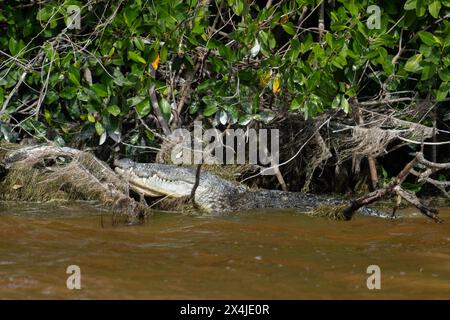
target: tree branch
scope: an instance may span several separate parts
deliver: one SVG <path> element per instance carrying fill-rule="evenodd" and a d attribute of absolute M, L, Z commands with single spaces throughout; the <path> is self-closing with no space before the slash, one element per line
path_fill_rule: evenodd
<path fill-rule="evenodd" d="M 149 95 L 154 113 L 165 135 L 168 136 L 172 133 L 168 125 L 166 120 L 164 118 L 159 106 L 158 100 L 156 95 L 155 84 L 152 84 L 149 89 Z M 149 69 L 151 76 L 155 79 L 156 72 L 152 65 L 150 63 L 149 68 Z"/>

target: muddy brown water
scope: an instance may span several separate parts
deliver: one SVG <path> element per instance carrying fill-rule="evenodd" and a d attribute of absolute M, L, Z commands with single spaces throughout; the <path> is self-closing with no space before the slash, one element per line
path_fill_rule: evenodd
<path fill-rule="evenodd" d="M 294 210 L 251 212 L 224 217 L 196 217 L 170 213 L 157 213 L 146 224 L 130 226 L 113 225 L 109 214 L 87 203 L 59 204 L 0 204 L 0 299 L 54 299 L 133 299 L 383 299 L 450 298 L 450 207 L 441 209 L 441 215 L 448 223 L 437 224 L 408 209 L 402 212 L 403 218 L 395 221 L 361 217 L 349 222 L 340 222 L 306 216 Z M 81 290 L 68 290 L 66 268 L 70 265 L 78 265 L 81 271 Z M 367 289 L 368 265 L 379 265 L 381 273 L 381 290 Z"/>

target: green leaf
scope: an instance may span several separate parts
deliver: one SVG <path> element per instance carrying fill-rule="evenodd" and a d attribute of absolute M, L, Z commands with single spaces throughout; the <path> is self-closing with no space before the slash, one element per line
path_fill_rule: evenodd
<path fill-rule="evenodd" d="M 346 97 L 342 97 L 341 102 L 341 104 L 340 104 L 343 111 L 347 114 L 351 111 L 350 105 L 347 99 L 344 98 Z"/>
<path fill-rule="evenodd" d="M 98 83 L 94 84 L 91 87 L 97 96 L 103 98 L 108 96 L 108 91 L 105 85 Z"/>
<path fill-rule="evenodd" d="M 171 116 L 171 106 L 169 102 L 165 98 L 161 98 L 159 102 L 159 106 L 163 115 L 166 121 L 170 121 L 169 120 Z"/>
<path fill-rule="evenodd" d="M 62 98 L 67 99 L 73 99 L 76 95 L 78 91 L 78 87 L 65 86 L 64 89 L 59 92 L 59 96 Z"/>
<path fill-rule="evenodd" d="M 215 79 L 208 79 L 202 82 L 202 83 L 198 85 L 197 90 L 198 92 L 202 92 L 214 87 L 216 83 Z"/>
<path fill-rule="evenodd" d="M 145 46 L 143 42 L 140 38 L 135 38 L 134 37 L 133 42 L 135 46 L 139 51 L 143 51 L 145 50 Z"/>
<path fill-rule="evenodd" d="M 103 126 L 100 122 L 96 122 L 95 124 L 95 128 L 98 135 L 101 136 L 103 134 L 104 130 Z"/>
<path fill-rule="evenodd" d="M 341 95 L 338 94 L 334 99 L 331 106 L 334 110 L 335 109 L 341 104 Z"/>
<path fill-rule="evenodd" d="M 204 32 L 204 27 L 201 23 L 201 20 L 196 19 L 196 20 L 192 29 L 191 30 L 192 33 L 195 34 L 203 34 Z"/>
<path fill-rule="evenodd" d="M 40 21 L 47 21 L 51 16 L 53 12 L 52 8 L 49 6 L 44 6 L 43 8 L 39 10 L 36 16 L 36 19 Z"/>
<path fill-rule="evenodd" d="M 450 46 L 450 32 L 449 32 L 446 37 L 444 41 L 443 46 L 445 48 L 449 46 Z"/>
<path fill-rule="evenodd" d="M 434 74 L 435 76 L 436 69 L 434 65 L 429 63 L 423 66 L 422 73 L 421 80 L 426 80 L 430 79 Z"/>
<path fill-rule="evenodd" d="M 409 72 L 416 72 L 420 70 L 421 68 L 420 63 L 422 60 L 422 54 L 417 54 L 409 58 L 404 67 L 405 70 Z"/>
<path fill-rule="evenodd" d="M 192 114 L 190 115 L 197 113 L 199 108 L 199 104 L 198 102 L 194 102 L 189 105 L 189 114 Z"/>
<path fill-rule="evenodd" d="M 150 113 L 151 109 L 151 105 L 149 99 L 147 98 L 140 102 L 136 105 L 136 110 L 138 114 L 139 117 L 142 118 L 146 116 Z"/>
<path fill-rule="evenodd" d="M 107 136 L 108 136 L 106 131 L 104 131 L 100 137 L 99 141 L 99 145 L 103 145 L 106 140 Z"/>
<path fill-rule="evenodd" d="M 435 43 L 435 41 L 433 39 L 433 34 L 429 32 L 425 31 L 422 31 L 418 33 L 418 34 L 423 43 L 424 43 L 429 46 L 433 46 Z"/>
<path fill-rule="evenodd" d="M 439 101 L 443 101 L 447 96 L 450 89 L 450 82 L 442 82 L 439 88 L 436 93 L 436 100 Z"/>
<path fill-rule="evenodd" d="M 271 31 L 269 34 L 269 39 L 268 37 L 269 43 L 269 47 L 270 49 L 274 49 L 276 46 L 276 40 L 273 33 Z"/>
<path fill-rule="evenodd" d="M 203 115 L 208 117 L 214 114 L 218 111 L 218 105 L 217 101 L 214 100 L 216 99 L 206 96 L 205 97 L 201 99 L 205 102 L 206 106 L 206 107 L 203 111 Z"/>
<path fill-rule="evenodd" d="M 166 45 L 165 45 L 161 48 L 160 55 L 160 63 L 162 64 L 166 62 L 168 53 L 168 49 Z"/>
<path fill-rule="evenodd" d="M 233 51 L 230 47 L 223 45 L 222 44 L 219 48 L 219 53 L 220 55 L 228 60 L 233 60 L 234 56 Z"/>
<path fill-rule="evenodd" d="M 292 39 L 290 40 L 291 46 L 291 48 L 289 52 L 291 62 L 295 62 L 298 57 L 300 53 L 301 47 L 300 41 L 296 39 Z"/>
<path fill-rule="evenodd" d="M 70 81 L 74 84 L 79 87 L 80 85 L 80 73 L 79 69 L 75 68 L 76 67 L 71 67 L 67 72 L 67 76 Z"/>
<path fill-rule="evenodd" d="M 428 9 L 430 13 L 434 18 L 438 18 L 439 17 L 439 13 L 441 8 L 441 2 L 439 1 L 433 1 L 433 2 L 429 4 Z"/>
<path fill-rule="evenodd" d="M 128 107 L 132 107 L 135 106 L 146 99 L 145 96 L 137 96 L 127 99 L 127 103 Z"/>
<path fill-rule="evenodd" d="M 258 112 L 260 108 L 260 98 L 258 94 L 254 94 L 253 99 L 252 97 L 251 112 L 252 113 L 254 114 Z"/>
<path fill-rule="evenodd" d="M 119 68 L 115 68 L 113 74 L 113 82 L 118 86 L 122 86 L 127 82 L 124 76 L 121 72 Z"/>
<path fill-rule="evenodd" d="M 46 95 L 45 98 L 44 102 L 47 104 L 51 104 L 55 102 L 59 99 L 59 95 L 54 91 L 53 90 L 49 90 Z"/>
<path fill-rule="evenodd" d="M 404 9 L 407 10 L 412 10 L 416 9 L 416 0 L 407 0 L 404 6 Z"/>
<path fill-rule="evenodd" d="M 433 35 L 433 39 L 435 43 L 441 46 L 443 45 L 443 39 L 437 36 Z"/>
<path fill-rule="evenodd" d="M 256 120 L 263 121 L 264 123 L 268 123 L 273 120 L 274 117 L 273 113 L 269 112 L 266 112 L 264 111 L 254 116 L 255 121 Z"/>
<path fill-rule="evenodd" d="M 218 109 L 217 105 L 209 105 L 204 109 L 203 114 L 203 115 L 207 117 L 212 115 L 216 113 Z"/>
<path fill-rule="evenodd" d="M 432 51 L 433 47 L 428 46 L 424 44 L 422 44 L 419 49 L 419 52 L 423 54 L 424 56 L 424 57 L 428 58 L 432 53 Z"/>
<path fill-rule="evenodd" d="M 244 9 L 244 0 L 228 0 L 229 5 L 231 6 L 233 11 L 234 11 L 236 15 L 240 16 L 242 13 Z"/>
<path fill-rule="evenodd" d="M 416 3 L 416 14 L 418 17 L 422 17 L 426 12 L 427 11 L 427 7 L 423 0 L 417 0 Z"/>
<path fill-rule="evenodd" d="M 333 48 L 333 34 L 332 36 L 331 32 L 327 32 L 325 36 L 326 41 L 330 48 Z"/>
<path fill-rule="evenodd" d="M 120 106 L 113 104 L 115 105 L 109 105 L 107 109 L 110 114 L 114 116 L 118 116 L 121 112 L 120 108 L 118 107 Z"/>
<path fill-rule="evenodd" d="M 123 14 L 124 20 L 127 26 L 130 27 L 131 27 L 134 21 L 135 21 L 139 14 L 139 7 L 128 6 L 123 10 Z"/>
<path fill-rule="evenodd" d="M 289 109 L 292 111 L 299 109 L 302 105 L 302 103 L 303 99 L 299 96 L 295 97 L 292 101 Z"/>
<path fill-rule="evenodd" d="M 132 51 L 128 51 L 128 58 L 136 62 L 141 63 L 145 65 L 147 64 L 146 60 L 140 55 L 137 53 Z"/>
<path fill-rule="evenodd" d="M 144 131 L 147 138 L 148 139 L 151 141 L 154 141 L 155 137 L 153 133 L 154 132 L 148 131 L 150 130 L 146 130 Z"/>
<path fill-rule="evenodd" d="M 115 47 L 111 47 L 109 51 L 107 56 L 110 57 L 112 57 L 113 56 L 115 51 Z"/>
<path fill-rule="evenodd" d="M 450 70 L 447 68 L 441 68 L 443 69 L 439 70 L 438 74 L 440 79 L 445 82 L 449 82 L 450 80 Z"/>
<path fill-rule="evenodd" d="M 52 122 L 52 114 L 49 110 L 45 109 L 44 112 L 44 117 L 48 124 L 51 124 Z"/>
<path fill-rule="evenodd" d="M 290 35 L 295 35 L 296 31 L 296 29 L 293 23 L 291 22 L 286 23 L 281 25 L 285 32 L 289 34 Z"/>
<path fill-rule="evenodd" d="M 227 124 L 229 119 L 227 112 L 223 110 L 220 110 L 219 115 L 219 122 L 223 125 Z"/>
<path fill-rule="evenodd" d="M 18 42 L 15 38 L 11 37 L 8 44 L 9 50 L 11 54 L 11 55 L 15 56 L 18 52 L 17 48 L 18 46 Z"/>
<path fill-rule="evenodd" d="M 244 126 L 248 124 L 252 121 L 253 117 L 254 116 L 247 114 L 245 114 L 239 117 L 239 124 Z"/>

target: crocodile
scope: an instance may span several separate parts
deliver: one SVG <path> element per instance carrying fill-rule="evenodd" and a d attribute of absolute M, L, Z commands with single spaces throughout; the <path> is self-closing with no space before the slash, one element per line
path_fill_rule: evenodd
<path fill-rule="evenodd" d="M 264 189 L 255 191 L 241 184 L 226 180 L 208 171 L 202 171 L 198 180 L 198 184 L 193 197 L 194 203 L 200 208 L 212 214 L 218 214 L 264 208 L 297 208 L 304 212 L 308 212 L 321 206 L 344 206 L 349 203 L 342 199 L 326 196 L 300 192 L 290 192 Z M 177 198 L 190 197 L 196 181 L 197 170 L 193 168 L 167 164 L 151 163 L 137 163 L 127 159 L 122 159 L 114 161 L 115 172 L 129 183 L 131 189 L 141 195 L 152 197 L 164 197 Z M 383 217 L 388 217 L 388 215 L 375 209 L 367 207 L 362 207 L 357 211 L 364 215 Z"/>

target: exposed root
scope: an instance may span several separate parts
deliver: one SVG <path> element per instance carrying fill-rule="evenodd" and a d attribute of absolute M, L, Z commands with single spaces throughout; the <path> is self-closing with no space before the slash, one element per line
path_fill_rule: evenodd
<path fill-rule="evenodd" d="M 305 182 L 302 188 L 302 192 L 310 192 L 310 184 L 312 180 L 315 171 L 321 164 L 332 156 L 332 155 L 322 136 L 317 132 L 314 136 L 314 142 L 313 146 L 315 147 L 316 152 L 312 155 L 308 165 L 306 168 L 306 177 Z"/>
<path fill-rule="evenodd" d="M 351 172 L 356 181 L 363 178 L 358 176 L 361 166 L 361 162 L 364 158 L 374 159 L 385 154 L 388 146 L 399 142 L 398 147 L 406 143 L 401 139 L 412 139 L 420 142 L 433 136 L 433 128 L 413 122 L 399 119 L 403 115 L 393 113 L 391 108 L 378 108 L 376 112 L 360 107 L 361 120 L 359 125 L 353 118 L 334 111 L 327 112 L 314 119 L 305 120 L 300 116 L 296 116 L 290 114 L 288 118 L 281 118 L 268 126 L 270 128 L 280 128 L 280 162 L 285 164 L 279 168 L 283 175 L 290 177 L 290 181 L 286 181 L 291 189 L 306 191 L 317 189 L 314 178 L 320 176 L 316 170 L 327 166 L 336 168 L 336 172 L 345 173 L 346 162 L 351 161 Z M 322 124 L 329 120 L 327 125 L 318 130 L 318 124 Z M 292 181 L 302 181 L 304 186 L 297 186 Z M 343 187 L 338 190 L 329 190 L 342 192 Z"/>
<path fill-rule="evenodd" d="M 352 158 L 353 160 L 353 168 L 359 166 L 359 162 L 364 158 L 369 157 L 375 158 L 385 153 L 388 145 L 399 137 L 411 138 L 416 137 L 420 140 L 430 138 L 433 133 L 432 128 L 418 124 L 393 118 L 389 118 L 385 119 L 380 116 L 372 116 L 365 121 L 374 123 L 375 121 L 376 125 L 368 126 L 347 126 L 351 133 L 350 137 L 345 135 L 340 139 L 336 139 L 336 149 L 339 150 L 339 157 L 338 162 L 342 162 Z"/>

